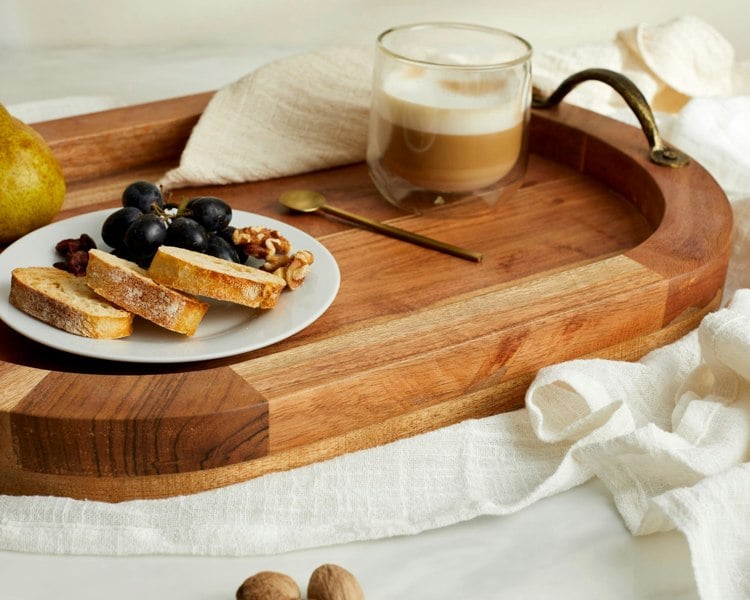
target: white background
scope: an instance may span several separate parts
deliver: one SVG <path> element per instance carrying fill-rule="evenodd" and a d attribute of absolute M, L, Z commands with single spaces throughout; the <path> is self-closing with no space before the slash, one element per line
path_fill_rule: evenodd
<path fill-rule="evenodd" d="M 0 46 L 33 48 L 38 47 L 96 45 L 184 45 L 243 44 L 265 46 L 291 46 L 362 42 L 372 38 L 380 31 L 398 22 L 447 19 L 482 23 L 507 29 L 527 38 L 535 47 L 542 49 L 585 42 L 610 41 L 613 31 L 641 22 L 659 23 L 675 17 L 690 14 L 704 19 L 722 32 L 743 57 L 750 55 L 750 3 L 745 0 L 617 0 L 227 0 L 64 0 L 0 0 Z"/>

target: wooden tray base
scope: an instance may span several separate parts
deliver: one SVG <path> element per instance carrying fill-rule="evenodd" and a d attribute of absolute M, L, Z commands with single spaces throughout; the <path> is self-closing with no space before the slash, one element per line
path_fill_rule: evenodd
<path fill-rule="evenodd" d="M 731 210 L 723 192 L 699 164 L 673 170 L 649 163 L 641 131 L 565 104 L 550 111 L 533 113 L 530 164 L 524 187 L 492 214 L 453 220 L 404 215 L 378 197 L 362 164 L 270 181 L 184 190 L 184 195 L 211 194 L 223 197 L 235 208 L 274 216 L 313 234 L 331 250 L 342 271 L 341 292 L 327 313 L 307 329 L 279 344 L 241 356 L 191 365 L 136 365 L 84 359 L 40 346 L 0 324 L 0 493 L 57 495 L 112 501 L 189 494 L 316 462 L 471 419 L 523 407 L 524 391 L 540 367 L 581 356 L 632 360 L 689 332 L 719 303 L 730 252 Z M 174 163 L 210 95 L 206 94 L 37 125 L 63 163 L 70 190 L 60 218 L 117 205 L 120 192 L 130 180 L 155 179 Z M 485 253 L 483 263 L 474 264 L 377 235 L 319 215 L 286 214 L 275 202 L 282 191 L 303 187 L 322 191 L 335 205 Z"/>

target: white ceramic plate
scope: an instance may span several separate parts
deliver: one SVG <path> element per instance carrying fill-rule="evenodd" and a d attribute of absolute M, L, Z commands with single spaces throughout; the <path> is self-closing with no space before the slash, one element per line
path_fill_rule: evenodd
<path fill-rule="evenodd" d="M 115 340 L 97 340 L 74 335 L 55 328 L 27 315 L 10 304 L 9 295 L 12 268 L 27 266 L 50 266 L 60 259 L 54 249 L 56 243 L 66 238 L 77 238 L 84 233 L 90 235 L 101 249 L 107 248 L 100 236 L 101 224 L 113 210 L 103 210 L 82 215 L 51 224 L 27 234 L 0 253 L 0 319 L 17 332 L 47 346 L 79 355 L 118 361 L 145 363 L 174 363 L 203 360 L 231 356 L 265 347 L 285 339 L 307 327 L 323 314 L 334 300 L 340 286 L 340 274 L 337 263 L 329 251 L 313 237 L 285 223 L 260 215 L 233 210 L 232 225 L 238 227 L 258 225 L 276 229 L 290 241 L 292 250 L 310 250 L 315 260 L 303 285 L 296 290 L 283 292 L 275 307 L 269 310 L 255 310 L 229 303 L 208 300 L 211 305 L 194 336 L 189 337 L 165 330 L 136 316 L 133 335 Z"/>

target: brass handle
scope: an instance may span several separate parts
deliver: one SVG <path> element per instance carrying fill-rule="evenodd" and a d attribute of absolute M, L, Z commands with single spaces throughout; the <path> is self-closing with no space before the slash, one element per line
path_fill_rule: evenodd
<path fill-rule="evenodd" d="M 540 98 L 535 92 L 532 104 L 533 108 L 543 109 L 555 106 L 571 91 L 582 82 L 590 80 L 600 81 L 610 86 L 620 95 L 635 114 L 647 139 L 650 148 L 649 157 L 656 164 L 673 167 L 683 167 L 690 162 L 689 157 L 680 151 L 666 145 L 660 135 L 651 109 L 646 99 L 636 85 L 627 77 L 617 72 L 607 69 L 594 68 L 581 71 L 566 78 L 547 99 Z"/>

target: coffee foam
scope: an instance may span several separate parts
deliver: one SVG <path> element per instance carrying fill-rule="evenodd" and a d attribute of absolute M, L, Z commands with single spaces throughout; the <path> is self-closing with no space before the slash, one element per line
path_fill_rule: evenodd
<path fill-rule="evenodd" d="M 449 74 L 413 67 L 405 67 L 387 74 L 382 86 L 383 96 L 378 104 L 381 116 L 392 123 L 408 128 L 437 134 L 452 135 L 478 135 L 494 133 L 517 126 L 524 118 L 525 93 L 519 96 L 516 75 L 506 75 L 475 73 L 475 79 L 468 79 L 465 73 L 453 78 Z"/>

